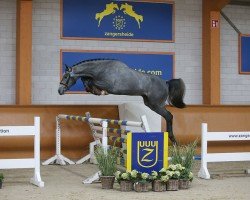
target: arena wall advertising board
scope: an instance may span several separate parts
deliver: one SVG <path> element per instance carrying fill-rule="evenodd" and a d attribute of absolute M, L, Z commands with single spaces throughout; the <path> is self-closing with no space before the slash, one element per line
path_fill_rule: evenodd
<path fill-rule="evenodd" d="M 170 2 L 165 0 L 152 1 L 146 0 L 131 1 L 105 0 L 100 1 L 94 0 L 61 0 L 61 38 L 66 39 L 87 39 L 118 40 L 126 40 L 168 42 L 174 42 L 174 2 Z"/>
<path fill-rule="evenodd" d="M 250 74 L 250 34 L 241 34 L 239 37 L 239 73 L 242 74 Z"/>
<path fill-rule="evenodd" d="M 144 52 L 122 51 L 95 51 L 73 50 L 61 50 L 60 79 L 65 71 L 65 65 L 71 66 L 84 60 L 95 59 L 99 58 L 104 59 L 116 59 L 121 61 L 128 65 L 131 68 L 141 72 L 152 74 L 159 76 L 165 80 L 169 80 L 174 78 L 174 66 L 175 54 L 171 52 Z M 67 93 L 78 93 L 85 92 L 85 88 L 80 79 L 70 89 Z"/>

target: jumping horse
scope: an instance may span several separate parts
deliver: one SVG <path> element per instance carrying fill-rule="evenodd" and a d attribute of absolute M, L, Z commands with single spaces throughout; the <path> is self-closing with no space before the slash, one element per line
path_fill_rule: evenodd
<path fill-rule="evenodd" d="M 110 94 L 119 95 L 142 96 L 145 105 L 155 112 L 162 116 L 166 120 L 167 126 L 167 132 L 169 133 L 169 137 L 173 144 L 177 144 L 172 128 L 173 115 L 165 108 L 166 102 L 178 108 L 184 108 L 185 104 L 183 100 L 185 92 L 185 86 L 182 79 L 173 79 L 166 81 L 155 75 L 148 74 L 137 71 L 130 68 L 124 63 L 118 60 L 104 59 L 93 59 L 91 60 L 84 60 L 70 67 L 66 66 L 65 72 L 60 83 L 58 90 L 59 94 L 62 95 L 74 85 L 79 78 L 81 79 L 86 89 L 86 91 L 96 95 L 105 95 Z"/>

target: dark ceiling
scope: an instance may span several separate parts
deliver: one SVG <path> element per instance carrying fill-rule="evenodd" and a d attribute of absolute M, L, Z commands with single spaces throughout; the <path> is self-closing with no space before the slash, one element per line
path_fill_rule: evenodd
<path fill-rule="evenodd" d="M 231 0 L 229 4 L 234 5 L 250 6 L 250 0 Z"/>

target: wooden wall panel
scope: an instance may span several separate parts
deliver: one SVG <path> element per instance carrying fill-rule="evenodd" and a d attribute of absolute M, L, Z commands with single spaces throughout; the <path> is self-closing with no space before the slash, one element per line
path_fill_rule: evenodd
<path fill-rule="evenodd" d="M 227 132 L 236 131 L 250 131 L 250 106 L 186 106 L 188 107 L 183 109 L 179 109 L 172 107 L 167 107 L 172 113 L 174 117 L 173 122 L 174 133 L 178 141 L 182 144 L 186 144 L 191 142 L 198 138 L 200 144 L 201 132 L 201 123 L 208 123 L 208 131 L 229 131 Z M 220 152 L 241 151 L 250 151 L 250 141 L 246 142 L 241 142 L 236 141 L 232 142 L 209 142 L 210 152 Z M 163 121 L 163 130 L 165 130 L 165 121 Z"/>
<path fill-rule="evenodd" d="M 171 107 L 166 107 L 174 114 L 174 132 L 178 141 L 182 144 L 185 144 L 201 138 L 201 122 L 208 122 L 208 131 L 250 131 L 250 106 L 188 106 L 184 109 L 179 109 Z M 45 106 L 0 106 L 0 125 L 29 125 L 33 123 L 33 116 L 41 116 L 41 159 L 47 159 L 55 154 L 55 127 L 56 129 L 55 117 L 59 114 L 66 114 L 83 115 L 87 112 L 90 112 L 93 117 L 109 118 L 118 119 L 118 106 L 109 105 L 100 105 L 96 106 L 92 105 L 59 105 L 55 106 L 51 105 Z M 62 120 L 62 153 L 70 158 L 78 159 L 87 154 L 88 150 L 88 144 L 93 140 L 90 134 L 90 130 L 87 124 L 82 122 Z M 0 158 L 15 158 L 32 156 L 33 140 L 28 137 L 12 138 L 0 138 Z M 218 143 L 213 143 L 209 144 L 209 152 L 213 152 L 217 151 L 222 152 L 233 151 L 250 151 L 250 147 L 249 142 L 231 142 L 226 144 L 222 142 Z M 165 126 L 165 122 L 163 122 L 164 128 Z"/>

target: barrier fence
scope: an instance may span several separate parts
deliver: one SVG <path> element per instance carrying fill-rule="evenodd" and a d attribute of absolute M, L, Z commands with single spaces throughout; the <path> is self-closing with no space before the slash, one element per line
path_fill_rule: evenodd
<path fill-rule="evenodd" d="M 35 117 L 34 120 L 34 126 L 0 126 L 0 137 L 9 136 L 7 137 L 20 136 L 34 136 L 34 158 L 16 159 L 0 159 L 0 169 L 13 169 L 30 168 L 34 168 L 34 174 L 33 178 L 31 178 L 30 182 L 35 185 L 39 187 L 44 187 L 44 183 L 41 179 L 40 170 L 40 117 Z"/>
<path fill-rule="evenodd" d="M 84 118 L 84 116 L 80 116 L 60 114 L 56 117 L 56 155 L 43 162 L 43 165 L 46 165 L 55 163 L 60 165 L 73 164 L 80 164 L 90 159 L 92 163 L 94 152 L 94 145 L 102 143 L 103 147 L 108 147 L 108 141 L 109 139 L 113 141 L 118 140 L 122 142 L 125 141 L 124 135 L 131 131 L 123 129 L 109 128 L 108 125 L 117 125 L 128 126 L 141 127 L 143 131 L 150 132 L 149 127 L 147 121 L 146 116 L 141 116 L 141 122 L 128 121 L 124 120 L 107 119 L 97 118 L 92 118 L 88 112 Z M 85 122 L 89 124 L 94 140 L 90 145 L 90 153 L 79 160 L 76 163 L 61 154 L 61 131 L 60 120 L 73 120 Z M 118 134 L 118 137 L 108 135 L 108 133 L 114 133 Z"/>
<path fill-rule="evenodd" d="M 208 132 L 207 125 L 206 123 L 202 123 L 202 133 L 201 154 L 201 167 L 198 173 L 198 177 L 206 179 L 210 179 L 210 174 L 207 167 L 207 163 L 210 162 L 218 162 L 239 161 L 250 161 L 250 152 L 219 153 L 207 153 L 208 146 L 208 142 L 213 141 L 219 142 L 220 141 L 237 141 L 241 140 L 248 141 L 250 140 L 250 132 Z"/>

